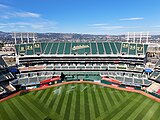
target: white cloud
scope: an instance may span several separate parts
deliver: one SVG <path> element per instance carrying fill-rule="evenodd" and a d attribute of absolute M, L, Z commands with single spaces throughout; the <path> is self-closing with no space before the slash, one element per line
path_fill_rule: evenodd
<path fill-rule="evenodd" d="M 90 24 L 87 26 L 94 26 L 92 27 L 101 26 L 105 26 L 109 24 L 96 23 L 97 24 Z"/>
<path fill-rule="evenodd" d="M 143 20 L 145 18 L 139 17 L 136 17 L 132 18 L 123 18 L 119 20 L 126 21 L 134 21 L 139 20 Z"/>
<path fill-rule="evenodd" d="M 0 4 L 0 26 L 1 30 L 6 31 L 20 31 L 27 32 L 25 31 L 38 32 L 51 32 L 55 31 L 57 24 L 57 22 L 45 19 L 41 14 L 36 13 L 28 11 L 22 11 L 21 9 L 10 7 L 12 6 L 7 6 Z"/>
<path fill-rule="evenodd" d="M 6 8 L 9 8 L 9 6 L 2 4 L 0 4 L 0 9 L 4 8 L 2 9 Z"/>
<path fill-rule="evenodd" d="M 37 18 L 41 16 L 40 14 L 29 12 L 15 12 L 14 11 L 13 16 L 20 17 L 30 17 Z"/>
<path fill-rule="evenodd" d="M 89 26 L 96 29 L 103 30 L 109 30 L 122 29 L 127 28 L 124 26 L 118 26 L 114 25 L 104 24 L 99 23 L 97 24 L 91 24 L 87 25 Z"/>
<path fill-rule="evenodd" d="M 0 28 L 3 28 L 3 30 L 8 31 L 8 30 L 13 31 L 18 31 L 16 32 L 20 31 L 24 31 L 24 32 L 28 31 L 43 32 L 47 32 L 54 31 L 56 28 L 57 23 L 46 21 L 41 21 L 37 22 L 14 22 L 4 23 L 0 23 Z"/>
<path fill-rule="evenodd" d="M 17 18 L 37 18 L 41 17 L 41 15 L 37 13 L 27 11 L 23 11 L 16 8 L 11 7 L 3 4 L 0 4 L 0 17 L 1 19 L 5 19 L 14 18 L 12 17 Z"/>

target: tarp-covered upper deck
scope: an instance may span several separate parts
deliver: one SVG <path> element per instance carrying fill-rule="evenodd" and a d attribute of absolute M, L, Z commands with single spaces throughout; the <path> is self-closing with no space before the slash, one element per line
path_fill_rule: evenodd
<path fill-rule="evenodd" d="M 144 44 L 131 43 L 121 42 L 47 42 L 49 43 L 45 42 L 38 43 L 38 42 L 36 43 L 18 44 L 16 46 L 16 51 L 17 55 L 26 55 L 24 56 L 31 55 L 57 55 L 97 55 L 127 55 L 138 56 L 145 55 L 147 50 L 148 45 Z"/>

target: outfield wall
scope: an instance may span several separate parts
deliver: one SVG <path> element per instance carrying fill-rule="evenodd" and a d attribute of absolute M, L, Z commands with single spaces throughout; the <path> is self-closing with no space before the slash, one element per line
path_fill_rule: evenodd
<path fill-rule="evenodd" d="M 132 92 L 136 93 L 141 94 L 157 102 L 160 102 L 160 99 L 149 94 L 145 92 L 137 90 L 133 90 L 125 88 L 122 88 L 114 86 L 104 84 L 96 82 L 82 81 L 73 81 L 71 82 L 66 82 L 55 84 L 50 86 L 46 86 L 41 88 L 37 88 L 28 90 L 22 90 L 16 93 L 4 98 L 0 100 L 0 102 L 2 102 L 6 100 L 10 99 L 16 96 L 24 93 L 24 94 L 28 92 L 42 90 L 49 88 L 56 87 L 54 86 L 59 86 L 69 84 L 73 84 L 78 83 L 78 84 L 82 83 L 91 84 L 100 85 L 106 87 L 112 88 L 114 89 L 121 90 L 125 91 Z"/>

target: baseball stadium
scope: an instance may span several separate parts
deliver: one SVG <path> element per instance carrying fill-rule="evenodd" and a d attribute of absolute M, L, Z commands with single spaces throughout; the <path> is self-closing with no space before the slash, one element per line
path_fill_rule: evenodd
<path fill-rule="evenodd" d="M 3 120 L 112 120 L 160 120 L 160 61 L 158 58 L 153 68 L 148 66 L 148 56 L 149 50 L 152 45 L 151 43 L 133 42 L 128 41 L 124 42 L 98 41 L 86 42 L 76 41 L 71 41 L 63 42 L 65 41 L 47 42 L 30 41 L 19 43 L 15 42 L 15 54 L 16 66 L 8 66 L 4 56 L 2 55 L 0 59 L 0 95 L 2 96 L 0 102 L 0 119 Z"/>

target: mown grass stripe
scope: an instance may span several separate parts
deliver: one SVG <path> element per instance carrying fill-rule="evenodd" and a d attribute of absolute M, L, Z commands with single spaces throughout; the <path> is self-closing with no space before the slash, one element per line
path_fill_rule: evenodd
<path fill-rule="evenodd" d="M 105 92 L 105 88 L 102 88 L 100 89 L 103 96 L 105 100 L 105 102 L 107 106 L 107 110 L 109 111 L 112 105 L 111 104 L 108 97 Z"/>
<path fill-rule="evenodd" d="M 30 115 L 29 111 L 27 110 L 29 109 L 27 109 L 21 105 L 17 99 L 19 97 L 14 98 L 16 99 L 11 99 L 13 100 L 13 104 L 17 107 L 17 110 L 18 108 L 20 112 L 21 110 L 21 112 L 26 119 L 29 120 L 34 120 L 34 117 Z"/>
<path fill-rule="evenodd" d="M 66 86 L 64 86 L 64 87 L 61 94 L 59 101 L 55 102 L 57 103 L 57 107 L 55 107 L 56 109 L 56 111 L 59 115 L 62 108 L 63 103 L 66 93 L 67 89 L 71 86 L 69 85 Z"/>
<path fill-rule="evenodd" d="M 63 115 L 63 119 L 66 119 L 64 118 L 66 107 L 69 107 L 67 106 L 68 98 L 69 94 L 67 93 L 65 96 L 62 107 L 64 109 L 61 109 L 60 114 Z"/>
<path fill-rule="evenodd" d="M 159 111 L 160 113 L 160 106 L 158 102 L 157 104 L 158 108 L 156 109 L 154 110 L 156 110 L 153 115 L 152 114 L 151 120 L 157 120 L 155 119 L 159 120 L 158 119 L 160 120 L 160 116 Z"/>
<path fill-rule="evenodd" d="M 111 88 L 106 88 L 105 91 L 106 94 L 108 99 L 109 99 L 109 101 L 112 107 L 113 105 L 114 107 L 114 101 L 112 97 L 111 98 L 110 90 L 109 89 Z"/>
<path fill-rule="evenodd" d="M 0 112 L 2 119 L 3 120 L 10 120 L 9 115 L 8 117 L 7 110 L 6 112 L 4 108 L 5 108 L 4 102 L 2 103 L 1 104 L 0 108 Z"/>
<path fill-rule="evenodd" d="M 75 120 L 74 116 L 75 112 L 76 102 L 76 92 L 77 94 L 76 86 L 77 88 L 76 84 L 73 84 L 75 88 L 74 89 L 72 92 L 73 92 L 72 101 L 71 105 L 72 103 L 70 110 L 70 115 L 69 119 L 71 120 Z"/>
<path fill-rule="evenodd" d="M 52 111 L 56 112 L 57 107 L 62 95 L 64 91 L 66 91 L 68 85 L 64 85 L 66 86 L 61 86 L 58 88 L 59 92 L 60 93 L 55 93 L 54 97 L 54 101 L 53 99 L 52 102 L 51 101 L 50 106 L 52 110 Z"/>
<path fill-rule="evenodd" d="M 100 115 L 100 111 L 99 110 L 97 101 L 95 93 L 95 90 L 94 92 L 92 85 L 89 86 L 92 87 L 91 89 L 91 93 L 94 107 L 95 113 L 95 117 L 98 117 Z"/>
<path fill-rule="evenodd" d="M 147 102 L 145 98 L 143 96 L 139 95 L 140 96 L 136 99 L 139 100 L 135 102 L 133 101 L 129 104 L 123 108 L 122 108 L 120 112 L 116 114 L 114 114 L 116 115 L 112 118 L 116 120 L 120 119 L 118 120 L 123 120 L 127 118 L 140 104 L 141 106 L 142 101 L 143 101 Z"/>
<path fill-rule="evenodd" d="M 103 104 L 100 98 L 100 94 L 97 89 L 101 86 L 97 85 L 95 85 L 95 96 L 96 98 L 99 111 L 100 115 L 101 114 L 106 111 L 104 109 L 103 107 Z"/>
<path fill-rule="evenodd" d="M 42 91 L 43 90 L 39 90 L 34 92 L 37 94 L 34 95 L 36 99 L 37 97 Z"/>
<path fill-rule="evenodd" d="M 54 88 L 51 88 L 47 95 L 46 96 L 43 101 L 44 104 L 46 104 L 46 103 L 49 98 L 50 95 L 51 97 L 51 95 L 54 90 Z"/>
<path fill-rule="evenodd" d="M 89 106 L 89 102 L 88 98 L 89 100 L 88 95 L 88 91 L 89 87 L 90 86 L 84 85 L 88 87 L 86 88 L 88 89 L 84 90 L 84 107 L 85 111 L 84 109 L 85 113 L 85 120 L 90 120 L 90 115 Z"/>
<path fill-rule="evenodd" d="M 119 104 L 125 100 L 125 98 L 129 96 L 129 95 L 124 96 L 122 95 L 123 91 L 118 91 L 118 89 L 116 93 L 119 98 L 119 102 L 118 100 Z"/>
<path fill-rule="evenodd" d="M 128 120 L 134 120 L 136 116 L 141 112 L 139 111 L 142 111 L 146 104 L 146 100 L 145 102 L 141 101 L 138 102 L 141 102 L 141 106 L 140 104 L 135 110 L 134 108 L 134 112 L 132 109 L 131 115 L 129 110 L 128 113 L 129 111 L 128 115 L 129 114 L 127 118 L 125 119 Z M 146 99 L 148 101 L 151 99 Z M 145 98 L 144 95 L 143 97 Z M 150 103 L 149 102 L 149 104 L 150 104 Z"/>
<path fill-rule="evenodd" d="M 30 93 L 35 96 L 37 93 L 37 91 L 33 91 L 33 92 Z"/>
<path fill-rule="evenodd" d="M 127 97 L 122 95 L 123 91 L 116 90 L 115 95 L 116 93 L 116 97 L 119 103 L 120 103 L 125 99 L 123 98 Z"/>
<path fill-rule="evenodd" d="M 39 110 L 41 110 L 44 114 L 48 114 L 49 112 L 49 110 L 44 107 L 45 105 L 38 102 L 40 101 L 37 101 L 34 99 L 30 97 L 26 97 L 26 99 L 36 106 Z"/>
<path fill-rule="evenodd" d="M 64 99 L 62 107 L 63 109 L 62 108 L 60 114 L 63 115 L 63 119 L 65 119 L 65 116 L 64 116 L 66 112 L 66 110 L 68 106 L 67 105 L 69 98 L 69 96 L 70 92 L 67 92 Z M 73 105 L 73 104 L 72 103 L 72 105 Z M 70 108 L 70 110 L 71 110 L 71 109 Z"/>
<path fill-rule="evenodd" d="M 142 108 L 142 112 L 141 110 L 137 116 L 136 116 L 135 120 L 142 120 L 143 116 L 147 113 L 148 109 L 149 111 L 151 107 L 153 104 L 155 102 L 150 100 L 150 103 L 147 103 L 145 104 L 143 110 Z M 147 99 L 149 99 L 148 97 Z"/>
<path fill-rule="evenodd" d="M 76 94 L 76 100 L 75 105 L 76 103 L 75 110 L 74 118 L 77 120 L 81 119 L 80 118 L 80 113 L 79 115 L 80 109 L 80 84 L 75 85 L 77 86 L 76 89 L 77 93 Z"/>
<path fill-rule="evenodd" d="M 8 100 L 7 103 L 8 103 L 12 110 L 13 111 L 17 112 L 16 113 L 16 117 L 17 115 L 19 119 L 22 120 L 26 120 L 26 119 L 21 112 L 21 110 L 20 112 L 18 108 L 17 110 L 17 107 L 12 103 L 12 99 L 10 100 Z"/>
<path fill-rule="evenodd" d="M 46 89 L 46 90 L 40 99 L 40 102 L 44 104 L 46 104 L 42 101 L 44 100 L 51 89 Z"/>
<path fill-rule="evenodd" d="M 62 108 L 60 114 L 64 116 L 63 117 L 65 116 L 65 112 L 68 106 L 67 105 L 67 104 L 69 100 L 69 94 L 74 91 L 69 91 L 71 90 L 71 86 L 73 85 L 69 85 L 68 88 L 70 88 L 70 89 L 66 91 L 66 93 L 63 103 L 62 107 L 63 109 Z M 65 119 L 64 117 L 63 119 Z M 70 110 L 71 110 L 71 109 L 70 108 Z M 68 111 L 67 110 L 67 112 L 68 112 Z"/>
<path fill-rule="evenodd" d="M 47 89 L 43 90 L 41 90 L 41 93 L 35 98 L 38 99 L 39 99 L 39 101 L 44 94 Z"/>
<path fill-rule="evenodd" d="M 38 113 L 36 113 L 32 107 L 34 106 L 30 106 L 25 102 L 27 101 L 22 101 L 22 98 L 19 98 L 18 96 L 17 100 L 28 112 L 30 116 L 31 116 L 35 119 L 41 120 L 41 118 Z"/>
<path fill-rule="evenodd" d="M 85 109 L 84 104 L 84 90 L 89 89 L 87 88 L 86 87 L 84 84 L 80 84 L 80 111 L 79 112 L 80 116 L 80 120 L 85 120 L 85 112 L 84 107 Z"/>
<path fill-rule="evenodd" d="M 70 120 L 69 116 L 70 118 L 70 112 L 71 108 L 70 110 L 72 103 L 71 105 L 72 102 L 73 92 L 69 92 L 69 98 L 68 96 L 67 106 L 65 111 L 64 118 L 66 120 Z"/>
<path fill-rule="evenodd" d="M 151 118 L 154 114 L 158 108 L 159 106 L 155 101 L 154 103 L 151 108 L 150 108 L 146 114 L 143 118 L 142 120 L 148 120 L 146 119 L 150 120 Z M 158 118 L 157 117 L 157 119 L 158 119 Z"/>
<path fill-rule="evenodd" d="M 113 111 L 109 113 L 104 119 L 110 120 L 113 116 L 114 118 L 114 115 L 120 111 L 121 109 L 129 104 L 134 100 L 132 99 L 137 99 L 138 95 L 139 94 L 135 94 L 131 97 L 129 98 L 131 99 L 129 99 L 125 102 L 121 104 L 120 105 L 119 107 L 112 110 Z"/>
<path fill-rule="evenodd" d="M 109 93 L 113 100 L 113 104 L 116 105 L 118 104 L 118 101 L 116 97 L 115 98 L 116 95 L 114 89 L 109 88 L 111 89 L 107 90 L 109 91 Z"/>
<path fill-rule="evenodd" d="M 128 92 L 123 91 L 120 91 L 121 95 L 124 97 L 128 95 L 129 94 L 124 94 Z"/>
<path fill-rule="evenodd" d="M 3 104 L 2 104 L 5 111 L 8 116 L 9 116 L 10 120 L 14 119 L 15 120 L 19 120 L 15 113 L 15 111 L 11 109 L 11 108 L 8 104 L 6 100 Z"/>
<path fill-rule="evenodd" d="M 94 105 L 91 93 L 92 93 L 91 88 L 92 88 L 88 83 L 88 88 L 89 86 L 88 91 L 88 96 L 89 100 L 88 98 L 89 102 L 90 116 L 91 120 L 95 119 L 96 118 L 95 114 Z"/>
<path fill-rule="evenodd" d="M 54 91 L 55 90 L 59 89 L 60 86 L 56 87 L 55 87 L 53 91 L 52 90 L 51 94 L 45 104 L 45 108 L 50 108 L 48 107 L 53 108 L 50 106 L 53 106 L 55 100 L 58 95 L 59 94 L 55 94 Z M 53 103 L 52 104 L 52 102 L 53 102 Z"/>
<path fill-rule="evenodd" d="M 32 102 L 31 102 L 27 99 L 26 98 L 26 97 L 20 99 L 25 103 L 27 104 L 25 105 L 28 105 L 30 109 L 32 109 L 40 118 L 44 118 L 46 115 L 40 110 L 42 109 L 38 109 L 36 105 Z"/>
<path fill-rule="evenodd" d="M 107 104 L 104 98 L 104 96 L 102 92 L 100 87 L 97 87 L 97 91 L 101 101 L 103 108 L 104 111 L 108 111 Z"/>
<path fill-rule="evenodd" d="M 50 102 L 49 107 L 52 109 L 50 110 L 56 111 L 57 106 L 58 104 L 56 103 L 58 103 L 60 98 L 61 98 L 62 95 L 64 90 L 66 90 L 66 87 L 64 86 L 60 86 L 58 89 L 60 93 L 54 93 L 54 97 L 52 101 Z M 67 86 L 68 86 L 68 85 L 67 84 Z"/>
<path fill-rule="evenodd" d="M 121 100 L 118 95 L 119 94 L 121 93 L 119 91 L 115 89 L 111 89 L 111 90 L 113 93 L 116 99 L 117 103 L 121 102 Z"/>

